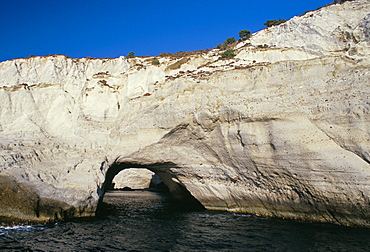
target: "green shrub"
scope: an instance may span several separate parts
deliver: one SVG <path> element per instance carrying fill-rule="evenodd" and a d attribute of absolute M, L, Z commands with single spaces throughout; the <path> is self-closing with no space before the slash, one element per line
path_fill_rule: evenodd
<path fill-rule="evenodd" d="M 248 30 L 242 30 L 239 32 L 239 36 L 242 40 L 246 40 L 250 38 L 251 36 L 251 32 Z"/>
<path fill-rule="evenodd" d="M 266 44 L 262 45 L 258 45 L 258 48 L 266 48 L 270 47 Z"/>
<path fill-rule="evenodd" d="M 160 63 L 158 59 L 153 59 L 152 61 L 152 65 L 159 65 Z"/>
<path fill-rule="evenodd" d="M 235 57 L 236 55 L 233 49 L 229 49 L 225 51 L 224 51 L 220 58 L 221 59 L 230 59 Z"/>
<path fill-rule="evenodd" d="M 287 21 L 288 20 L 282 19 L 279 18 L 279 20 L 274 19 L 272 20 L 267 20 L 264 24 L 265 26 L 270 27 L 278 25 L 283 23 Z"/>
<path fill-rule="evenodd" d="M 135 57 L 134 52 L 130 52 L 127 57 L 130 58 L 134 58 Z"/>
<path fill-rule="evenodd" d="M 221 50 L 225 50 L 227 47 L 227 45 L 223 43 L 222 43 L 218 45 L 217 44 L 217 48 Z"/>
<path fill-rule="evenodd" d="M 233 37 L 229 38 L 227 38 L 224 43 L 222 43 L 218 45 L 217 46 L 218 49 L 222 50 L 226 50 L 228 47 L 230 45 L 235 42 L 236 42 L 235 38 Z"/>
<path fill-rule="evenodd" d="M 227 45 L 234 43 L 236 41 L 234 37 L 230 37 L 232 38 L 227 38 L 225 42 L 223 43 Z"/>
<path fill-rule="evenodd" d="M 170 53 L 167 52 L 159 54 L 160 57 L 167 57 L 173 55 Z"/>

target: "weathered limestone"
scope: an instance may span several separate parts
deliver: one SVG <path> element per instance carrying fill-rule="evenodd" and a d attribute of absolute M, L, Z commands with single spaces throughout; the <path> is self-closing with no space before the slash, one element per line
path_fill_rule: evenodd
<path fill-rule="evenodd" d="M 328 222 L 346 225 L 370 226 L 370 159 L 369 112 L 370 48 L 370 2 L 362 0 L 329 6 L 293 19 L 281 25 L 260 31 L 248 41 L 240 42 L 235 48 L 237 55 L 234 59 L 218 60 L 221 52 L 213 50 L 180 58 L 158 57 L 159 65 L 152 64 L 153 57 L 106 59 L 73 59 L 63 56 L 38 57 L 0 62 L 0 187 L 5 188 L 19 188 L 15 192 L 2 194 L 0 200 L 8 206 L 0 211 L 1 220 L 8 218 L 36 222 L 53 221 L 64 218 L 93 215 L 105 189 L 105 180 L 110 181 L 122 168 L 147 168 L 161 176 L 175 197 L 188 200 L 191 195 L 206 208 L 312 221 Z M 23 191 L 30 203 L 28 208 L 21 204 Z M 258 48 L 259 44 L 268 44 L 269 48 Z"/>
<path fill-rule="evenodd" d="M 152 172 L 146 169 L 130 168 L 132 169 L 126 169 L 122 171 L 114 177 L 113 181 L 114 185 L 114 189 L 121 189 L 128 188 L 136 190 L 139 189 L 145 189 L 150 187 L 151 182 L 152 178 L 155 173 Z"/>

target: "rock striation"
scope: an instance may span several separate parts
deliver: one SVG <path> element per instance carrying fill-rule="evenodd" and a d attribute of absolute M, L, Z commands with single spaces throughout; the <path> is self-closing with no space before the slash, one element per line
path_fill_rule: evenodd
<path fill-rule="evenodd" d="M 46 222 L 94 215 L 108 183 L 124 168 L 147 168 L 159 175 L 175 197 L 188 200 L 192 198 L 206 208 L 309 221 L 316 221 L 370 227 L 370 122 L 370 86 L 370 1 L 360 0 L 332 5 L 295 17 L 281 25 L 265 29 L 255 34 L 247 41 L 240 41 L 234 46 L 236 58 L 219 60 L 222 52 L 216 49 L 181 56 L 146 57 L 107 59 L 74 59 L 60 55 L 11 60 L 0 63 L 0 175 L 1 201 L 0 221 Z"/>

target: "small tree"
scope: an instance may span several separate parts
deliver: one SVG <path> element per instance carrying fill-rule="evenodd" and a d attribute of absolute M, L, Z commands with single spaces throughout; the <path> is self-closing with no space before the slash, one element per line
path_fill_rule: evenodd
<path fill-rule="evenodd" d="M 231 49 L 227 49 L 229 50 L 224 51 L 220 58 L 221 59 L 230 59 L 235 57 L 237 55 L 233 52 L 235 51 Z"/>
<path fill-rule="evenodd" d="M 227 38 L 225 42 L 226 46 L 227 45 L 234 43 L 236 41 L 234 37 L 230 37 L 232 38 Z"/>
<path fill-rule="evenodd" d="M 242 40 L 246 40 L 250 38 L 251 36 L 251 32 L 248 30 L 242 30 L 239 32 L 239 36 Z"/>
<path fill-rule="evenodd" d="M 134 52 L 130 52 L 127 57 L 130 58 L 134 58 L 135 57 Z"/>
<path fill-rule="evenodd" d="M 227 46 L 237 41 L 234 39 L 236 38 L 232 37 L 230 38 L 227 38 L 224 43 L 219 44 L 218 43 L 217 48 L 221 50 L 225 50 L 229 47 Z"/>
<path fill-rule="evenodd" d="M 283 23 L 287 21 L 288 20 L 282 19 L 279 18 L 279 20 L 274 19 L 272 20 L 267 20 L 264 24 L 265 26 L 270 27 L 278 25 Z"/>

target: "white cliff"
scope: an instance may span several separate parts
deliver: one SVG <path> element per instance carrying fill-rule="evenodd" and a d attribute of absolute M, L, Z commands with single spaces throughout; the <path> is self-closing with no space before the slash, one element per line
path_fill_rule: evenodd
<path fill-rule="evenodd" d="M 114 177 L 113 181 L 114 185 L 114 189 L 122 189 L 129 188 L 135 190 L 141 189 L 145 189 L 149 188 L 154 174 L 156 174 L 151 171 L 146 169 L 134 168 L 130 168 L 132 169 L 126 169 L 122 171 Z"/>
<path fill-rule="evenodd" d="M 206 208 L 312 221 L 330 222 L 346 225 L 370 226 L 370 180 L 369 92 L 370 68 L 370 1 L 361 0 L 328 6 L 292 19 L 278 26 L 265 29 L 253 35 L 250 40 L 239 42 L 235 47 L 237 55 L 234 59 L 219 60 L 221 52 L 216 49 L 179 57 L 156 57 L 161 64 L 153 64 L 154 57 L 145 57 L 109 59 L 73 59 L 61 55 L 12 60 L 0 63 L 0 181 L 9 181 L 34 196 L 22 213 L 15 212 L 23 198 L 18 195 L 9 200 L 3 195 L 0 201 L 8 207 L 0 210 L 0 217 L 27 220 L 34 222 L 93 215 L 104 192 L 104 181 L 110 181 L 120 170 L 133 167 L 149 169 L 157 173 L 170 189 L 175 197 L 185 198 L 191 195 Z M 258 47 L 267 44 L 267 48 Z"/>

